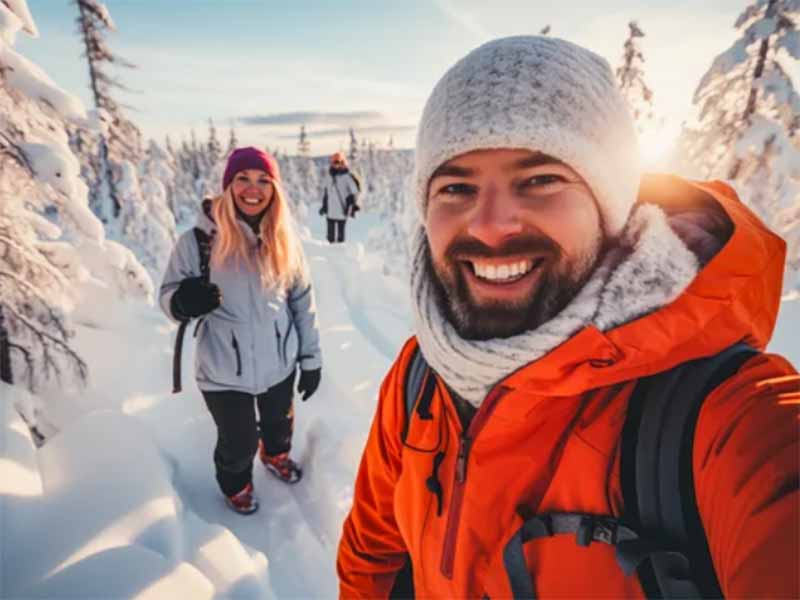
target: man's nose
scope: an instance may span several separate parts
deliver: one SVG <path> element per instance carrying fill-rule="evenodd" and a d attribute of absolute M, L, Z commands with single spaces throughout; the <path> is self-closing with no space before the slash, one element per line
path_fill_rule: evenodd
<path fill-rule="evenodd" d="M 467 233 L 481 241 L 488 246 L 500 246 L 510 237 L 516 236 L 522 232 L 522 225 L 519 219 L 518 210 L 508 192 L 501 191 L 497 186 L 490 185 L 480 191 L 476 200 L 467 229 Z"/>

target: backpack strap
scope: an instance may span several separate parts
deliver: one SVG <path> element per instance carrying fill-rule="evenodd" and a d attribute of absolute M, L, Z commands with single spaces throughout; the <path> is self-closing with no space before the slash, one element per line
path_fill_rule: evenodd
<path fill-rule="evenodd" d="M 200 262 L 199 266 L 201 275 L 208 283 L 210 276 L 210 269 L 211 247 L 213 240 L 213 234 L 209 234 L 196 226 L 193 231 L 198 248 Z"/>
<path fill-rule="evenodd" d="M 758 351 L 743 344 L 737 344 L 712 357 L 687 362 L 667 371 L 640 380 L 632 393 L 622 434 L 621 475 L 625 513 L 621 518 L 579 513 L 548 513 L 528 518 L 507 543 L 503 552 L 503 562 L 514 598 L 536 598 L 523 550 L 524 544 L 535 539 L 562 534 L 575 534 L 577 545 L 586 546 L 596 541 L 616 546 L 616 560 L 626 575 L 637 572 L 647 598 L 721 598 L 722 594 L 714 569 L 695 499 L 692 462 L 692 447 L 697 418 L 704 399 Z"/>
<path fill-rule="evenodd" d="M 420 418 L 427 420 L 431 419 L 430 406 L 436 386 L 435 377 L 418 345 L 414 350 L 406 370 L 404 386 L 404 400 L 406 419 L 401 439 L 404 443 L 407 438 L 410 421 L 415 405 Z"/>
<path fill-rule="evenodd" d="M 198 247 L 199 259 L 199 267 L 201 276 L 207 283 L 210 278 L 210 267 L 211 245 L 213 241 L 213 234 L 209 234 L 197 227 L 192 230 Z M 181 375 L 183 341 L 189 320 L 183 320 L 180 324 L 177 332 L 173 357 L 173 393 L 179 393 L 182 389 L 182 373 Z M 200 324 L 199 320 L 194 333 L 195 337 Z"/>
<path fill-rule="evenodd" d="M 577 545 L 585 547 L 595 542 L 618 546 L 621 542 L 636 541 L 639 536 L 619 519 L 609 516 L 584 513 L 548 513 L 528 518 L 507 543 L 503 551 L 503 561 L 514 599 L 535 599 L 536 597 L 527 563 L 524 556 L 523 544 L 540 538 L 573 533 Z"/>
<path fill-rule="evenodd" d="M 741 343 L 730 347 L 715 356 L 691 361 L 639 381 L 630 399 L 622 435 L 621 460 L 621 480 L 626 523 L 644 538 L 621 549 L 621 560 L 636 567 L 646 596 L 659 598 L 722 597 L 696 501 L 692 464 L 693 444 L 697 420 L 704 400 L 713 390 L 737 371 L 745 361 L 758 353 L 755 349 Z"/>

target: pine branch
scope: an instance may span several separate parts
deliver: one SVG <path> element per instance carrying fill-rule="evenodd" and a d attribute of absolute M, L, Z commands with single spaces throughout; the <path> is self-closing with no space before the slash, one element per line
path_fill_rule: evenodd
<path fill-rule="evenodd" d="M 62 338 L 67 339 L 69 334 L 64 326 L 61 318 L 51 307 L 47 299 L 31 284 L 12 273 L 4 270 L 0 270 L 0 277 L 5 277 L 11 280 L 27 292 L 29 296 L 37 299 L 48 314 L 50 321 L 58 330 Z"/>
<path fill-rule="evenodd" d="M 55 279 L 60 286 L 66 287 L 66 280 L 63 274 L 41 255 L 40 251 L 34 251 L 21 245 L 15 240 L 3 234 L 0 229 L 0 241 L 6 244 L 10 248 L 18 252 L 30 263 L 32 263 L 36 266 L 41 268 L 48 274 Z"/>
<path fill-rule="evenodd" d="M 11 317 L 26 328 L 37 340 L 42 350 L 42 355 L 45 371 L 45 375 L 48 376 L 51 368 L 55 373 L 57 378 L 61 378 L 61 371 L 53 357 L 50 350 L 51 345 L 57 348 L 73 362 L 81 381 L 85 382 L 88 374 L 88 366 L 83 360 L 68 344 L 45 331 L 32 322 L 26 317 L 15 310 L 12 306 L 6 305 Z"/>
<path fill-rule="evenodd" d="M 2 132 L 0 132 L 0 141 L 4 142 L 0 147 L 1 153 L 8 155 L 14 160 L 23 168 L 28 171 L 31 176 L 35 178 L 35 172 L 27 156 L 23 150 L 7 136 Z"/>

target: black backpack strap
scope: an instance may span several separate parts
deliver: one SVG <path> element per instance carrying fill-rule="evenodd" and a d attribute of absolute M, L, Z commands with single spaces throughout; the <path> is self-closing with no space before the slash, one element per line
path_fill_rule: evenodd
<path fill-rule="evenodd" d="M 406 419 L 402 435 L 403 443 L 407 438 L 408 430 L 411 416 L 415 406 L 421 419 L 431 419 L 430 406 L 436 386 L 435 377 L 418 346 L 414 350 L 405 374 L 404 389 L 404 398 Z"/>
<path fill-rule="evenodd" d="M 626 524 L 643 538 L 618 546 L 618 558 L 623 568 L 636 568 L 644 591 L 649 598 L 722 597 L 696 502 L 693 476 L 692 453 L 696 423 L 704 400 L 713 390 L 737 371 L 745 361 L 758 352 L 745 344 L 736 344 L 714 356 L 685 363 L 670 370 L 640 380 L 631 396 L 622 435 L 621 462 L 621 478 Z"/>
<path fill-rule="evenodd" d="M 421 419 L 431 419 L 430 406 L 436 386 L 435 377 L 418 346 L 414 350 L 405 372 L 403 392 L 406 418 L 401 438 L 404 444 L 407 438 L 410 420 L 415 406 Z M 398 573 L 389 596 L 390 599 L 414 599 L 413 571 L 412 564 L 409 556 L 404 566 Z M 440 463 L 444 455 L 434 458 Z M 435 493 L 441 503 L 441 492 Z M 431 478 L 425 483 L 430 487 Z M 435 469 L 433 478 L 435 481 Z"/>
<path fill-rule="evenodd" d="M 199 265 L 201 276 L 208 282 L 210 278 L 210 268 L 211 246 L 213 239 L 213 234 L 209 234 L 197 227 L 192 230 L 198 247 L 199 259 Z M 179 393 L 182 389 L 182 373 L 181 375 L 183 341 L 189 320 L 183 320 L 180 324 L 177 332 L 173 357 L 173 393 Z M 199 321 L 195 331 L 195 337 L 200 324 Z"/>
<path fill-rule="evenodd" d="M 585 547 L 595 542 L 618 546 L 622 542 L 637 540 L 637 534 L 625 525 L 620 520 L 610 516 L 581 513 L 548 513 L 528 518 L 507 543 L 503 551 L 503 562 L 514 599 L 534 599 L 536 596 L 531 577 L 523 552 L 523 544 L 541 538 L 564 534 L 573 534 L 577 545 Z"/>
<path fill-rule="evenodd" d="M 210 269 L 211 247 L 213 239 L 213 234 L 209 234 L 197 227 L 192 229 L 197 243 L 200 261 L 200 272 L 202 277 L 207 281 L 210 279 Z"/>

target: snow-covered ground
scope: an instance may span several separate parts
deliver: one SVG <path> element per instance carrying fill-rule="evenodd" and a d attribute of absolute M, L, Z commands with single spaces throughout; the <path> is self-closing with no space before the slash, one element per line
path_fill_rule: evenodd
<path fill-rule="evenodd" d="M 324 360 L 323 379 L 318 392 L 307 402 L 297 401 L 293 455 L 305 466 L 305 479 L 290 488 L 256 466 L 254 482 L 262 510 L 248 517 L 238 516 L 225 507 L 214 478 L 212 455 L 216 430 L 193 380 L 193 349 L 189 335 L 184 356 L 184 392 L 171 394 L 171 364 L 175 327 L 153 307 L 130 305 L 128 319 L 117 319 L 117 329 L 81 328 L 75 345 L 93 367 L 90 387 L 79 395 L 49 398 L 49 410 L 62 430 L 37 453 L 19 416 L 10 407 L 17 389 L 2 388 L 3 429 L 0 445 L 0 544 L 2 569 L 0 597 L 12 597 L 195 598 L 334 597 L 337 589 L 334 559 L 340 528 L 349 506 L 355 474 L 383 375 L 410 330 L 404 282 L 382 276 L 380 259 L 365 255 L 359 242 L 332 247 L 323 241 L 320 221 L 305 244 L 317 295 Z M 376 219 L 366 214 L 352 222 L 347 232 L 357 239 L 365 239 Z"/>
<path fill-rule="evenodd" d="M 184 354 L 184 393 L 171 395 L 171 361 L 175 327 L 154 308 L 132 304 L 115 329 L 81 328 L 75 345 L 92 367 L 91 386 L 80 394 L 48 397 L 50 412 L 62 430 L 37 452 L 12 402 L 23 401 L 17 388 L 0 388 L 0 596 L 14 598 L 265 598 L 336 597 L 335 552 L 341 524 L 350 504 L 355 473 L 384 373 L 409 331 L 410 316 L 404 281 L 383 275 L 380 259 L 366 254 L 361 243 L 377 220 L 367 212 L 348 225 L 349 243 L 333 247 L 322 241 L 322 221 L 315 221 L 305 247 L 315 281 L 324 358 L 323 380 L 317 393 L 307 402 L 297 402 L 293 455 L 303 463 L 306 477 L 294 487 L 285 486 L 255 466 L 255 486 L 262 508 L 252 516 L 239 516 L 226 509 L 214 479 L 212 456 L 215 427 L 193 382 L 191 340 Z M 800 364 L 800 302 L 785 303 L 772 348 Z"/>

